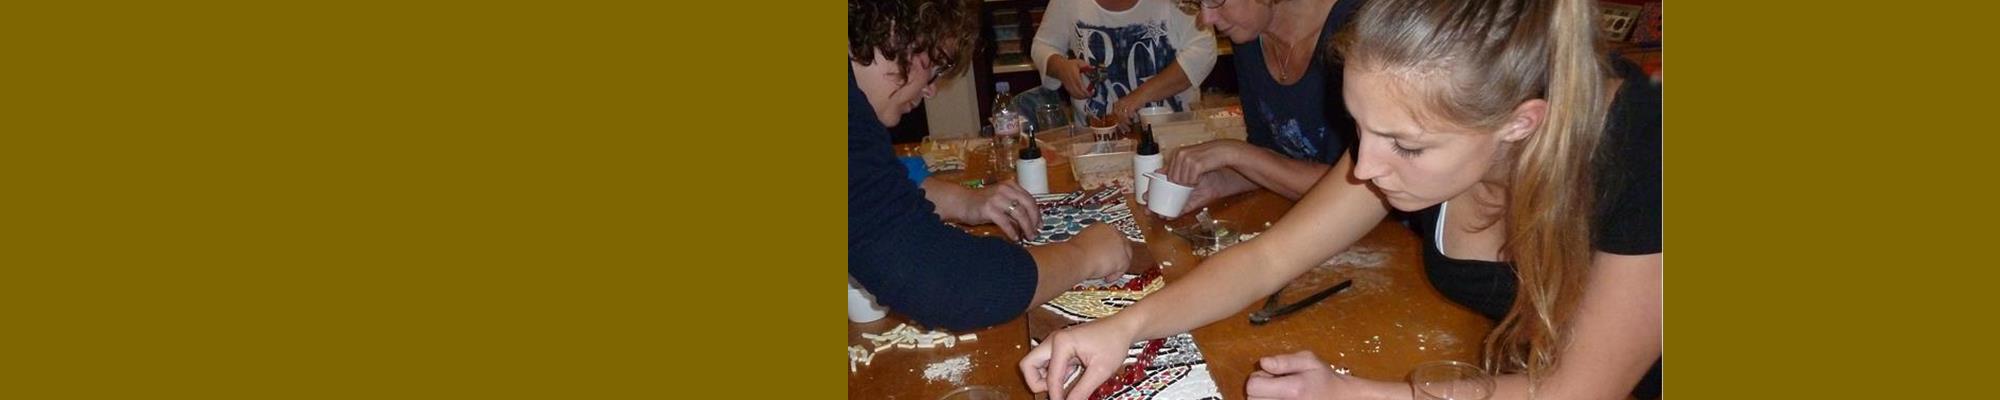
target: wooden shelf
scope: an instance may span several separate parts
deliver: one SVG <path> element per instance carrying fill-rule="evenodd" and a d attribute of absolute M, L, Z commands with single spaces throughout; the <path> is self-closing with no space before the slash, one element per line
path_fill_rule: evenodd
<path fill-rule="evenodd" d="M 997 64 L 993 66 L 993 73 L 1012 73 L 1019 72 L 1036 71 L 1032 64 L 1024 63 L 1019 64 L 1005 65 Z"/>

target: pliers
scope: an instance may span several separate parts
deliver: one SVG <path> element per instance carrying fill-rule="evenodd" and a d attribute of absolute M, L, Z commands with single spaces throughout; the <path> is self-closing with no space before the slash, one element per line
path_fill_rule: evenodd
<path fill-rule="evenodd" d="M 1249 320 L 1252 325 L 1261 325 L 1269 322 L 1275 318 L 1298 311 L 1323 300 L 1352 286 L 1352 280 L 1347 280 L 1314 294 L 1295 303 L 1289 304 L 1280 303 L 1280 296 L 1283 292 L 1282 288 L 1268 298 L 1263 308 L 1249 315 Z"/>

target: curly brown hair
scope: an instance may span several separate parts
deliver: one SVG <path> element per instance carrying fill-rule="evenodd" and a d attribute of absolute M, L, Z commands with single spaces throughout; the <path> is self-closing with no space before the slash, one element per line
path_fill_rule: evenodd
<path fill-rule="evenodd" d="M 849 52 L 851 60 L 862 65 L 871 65 L 877 51 L 906 71 L 915 54 L 927 54 L 934 65 L 950 65 L 940 76 L 953 76 L 963 72 L 977 50 L 978 22 L 977 0 L 849 0 Z"/>

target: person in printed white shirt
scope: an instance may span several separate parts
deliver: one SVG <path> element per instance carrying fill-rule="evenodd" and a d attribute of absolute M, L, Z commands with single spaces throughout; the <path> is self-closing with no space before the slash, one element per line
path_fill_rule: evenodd
<path fill-rule="evenodd" d="M 1043 86 L 1050 89 L 1060 89 L 1073 99 L 1082 99 L 1090 114 L 1115 116 L 1120 120 L 1129 120 L 1142 108 L 1151 105 L 1165 105 L 1176 111 L 1188 111 L 1199 98 L 1198 88 L 1216 62 L 1216 42 L 1212 31 L 1197 26 L 1194 15 L 1184 10 L 1171 0 L 1051 0 L 1036 33 L 1031 55 L 1036 67 L 1043 74 Z M 1102 69 L 1106 76 L 1100 87 L 1085 78 L 1083 72 L 1091 68 Z"/>

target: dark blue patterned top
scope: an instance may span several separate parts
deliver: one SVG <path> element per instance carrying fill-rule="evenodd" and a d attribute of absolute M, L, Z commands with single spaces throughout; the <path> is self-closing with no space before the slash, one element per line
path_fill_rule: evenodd
<path fill-rule="evenodd" d="M 1361 0 L 1341 0 L 1330 13 L 1321 32 L 1313 58 L 1302 73 L 1299 81 L 1291 85 L 1282 85 L 1270 74 L 1261 39 L 1234 47 L 1234 59 L 1249 142 L 1292 158 L 1327 164 L 1334 164 L 1354 139 L 1355 123 L 1344 105 L 1341 95 L 1341 64 L 1329 62 L 1331 57 L 1326 48 L 1335 32 L 1360 6 Z"/>

